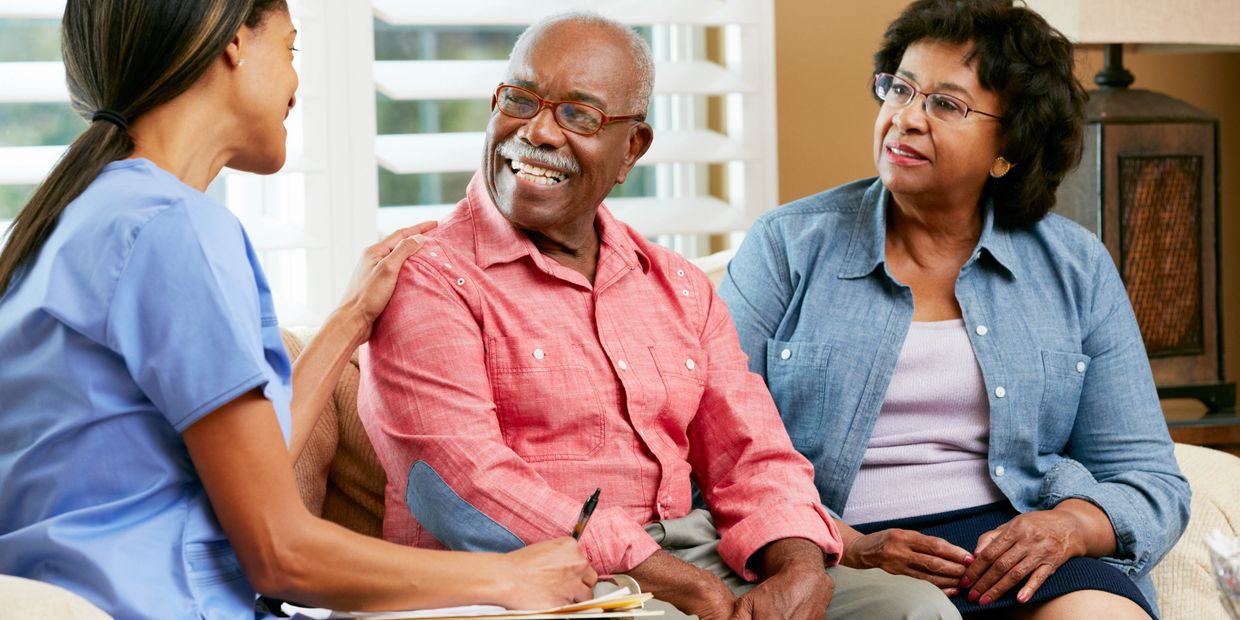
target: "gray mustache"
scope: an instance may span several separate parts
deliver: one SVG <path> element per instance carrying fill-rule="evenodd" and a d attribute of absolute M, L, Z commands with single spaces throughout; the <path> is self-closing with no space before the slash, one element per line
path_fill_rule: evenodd
<path fill-rule="evenodd" d="M 575 175 L 580 173 L 580 167 L 575 158 L 557 152 L 536 148 L 513 136 L 499 144 L 497 151 L 500 156 L 512 160 L 519 159 L 529 162 L 539 164 Z"/>

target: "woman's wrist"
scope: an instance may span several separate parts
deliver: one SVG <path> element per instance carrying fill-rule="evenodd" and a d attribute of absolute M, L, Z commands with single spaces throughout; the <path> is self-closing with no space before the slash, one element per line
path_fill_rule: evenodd
<path fill-rule="evenodd" d="M 1075 544 L 1072 551 L 1075 556 L 1084 557 L 1101 557 L 1114 553 L 1114 532 L 1109 519 L 1104 511 L 1092 503 L 1082 499 L 1070 498 L 1059 503 L 1054 509 L 1070 517 L 1074 524 L 1072 539 Z"/>
<path fill-rule="evenodd" d="M 349 354 L 367 340 L 370 334 L 372 323 L 359 306 L 346 302 L 329 315 L 320 331 L 320 335 L 332 334 L 349 342 Z"/>
<path fill-rule="evenodd" d="M 856 544 L 865 536 L 838 519 L 835 521 L 841 537 L 841 553 L 839 563 L 844 566 L 857 569 L 867 568 L 861 565 L 860 559 L 857 555 L 856 550 Z"/>

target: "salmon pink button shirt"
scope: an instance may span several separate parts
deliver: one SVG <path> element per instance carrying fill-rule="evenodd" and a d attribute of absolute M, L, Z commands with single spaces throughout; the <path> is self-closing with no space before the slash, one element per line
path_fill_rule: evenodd
<path fill-rule="evenodd" d="M 363 352 L 359 411 L 388 477 L 384 537 L 420 547 L 499 551 L 570 534 L 583 503 L 598 486 L 602 498 L 580 543 L 599 574 L 626 573 L 660 548 L 642 527 L 650 522 L 685 516 L 692 508 L 691 477 L 699 485 L 721 535 L 719 553 L 732 568 L 752 581 L 756 576 L 745 564 L 768 543 L 791 536 L 812 540 L 832 559 L 841 552 L 840 538 L 819 500 L 810 463 L 794 450 L 762 379 L 749 371 L 730 316 L 706 276 L 679 255 L 647 241 L 600 206 L 595 220 L 601 243 L 594 283 L 543 255 L 496 208 L 476 175 L 464 199 L 404 268 L 393 298 Z"/>

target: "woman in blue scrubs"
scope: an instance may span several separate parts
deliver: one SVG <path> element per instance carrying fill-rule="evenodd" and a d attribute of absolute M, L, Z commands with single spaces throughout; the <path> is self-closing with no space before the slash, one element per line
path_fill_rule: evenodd
<path fill-rule="evenodd" d="M 14 221 L 0 261 L 0 572 L 53 583 L 75 591 L 117 618 L 253 618 L 256 592 L 311 605 L 352 609 L 410 608 L 478 603 L 534 608 L 588 597 L 596 577 L 571 539 L 553 541 L 503 555 L 429 551 L 388 544 L 315 518 L 301 505 L 291 468 L 351 353 L 368 337 L 371 322 L 387 303 L 403 261 L 417 249 L 419 227 L 405 229 L 367 250 L 347 298 L 292 369 L 280 339 L 268 286 L 247 235 L 234 215 L 202 193 L 224 166 L 257 173 L 274 173 L 285 163 L 285 117 L 296 102 L 297 77 L 292 65 L 296 33 L 283 0 L 180 0 L 176 2 L 68 0 L 63 22 L 65 66 L 75 107 L 93 120 Z"/>

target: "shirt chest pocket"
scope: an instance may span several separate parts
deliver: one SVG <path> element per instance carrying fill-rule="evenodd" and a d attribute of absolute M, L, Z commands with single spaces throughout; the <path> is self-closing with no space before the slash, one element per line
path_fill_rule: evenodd
<path fill-rule="evenodd" d="M 1071 433 L 1079 405 L 1085 374 L 1091 361 L 1090 357 L 1084 354 L 1043 350 L 1041 354 L 1043 366 L 1043 391 L 1038 411 L 1038 424 L 1039 450 L 1044 453 L 1057 453 L 1062 451 Z"/>
<path fill-rule="evenodd" d="M 487 360 L 499 425 L 505 442 L 517 455 L 529 462 L 555 460 L 586 460 L 602 448 L 605 437 L 605 422 L 599 401 L 593 389 L 581 345 L 568 339 L 552 338 L 511 337 L 494 339 L 488 345 Z"/>
<path fill-rule="evenodd" d="M 831 345 L 824 343 L 800 342 L 788 342 L 769 339 L 767 345 L 766 376 L 767 384 L 784 424 L 795 447 L 804 449 L 819 445 L 823 442 L 820 432 L 825 413 L 828 378 L 827 366 L 831 353 Z"/>
<path fill-rule="evenodd" d="M 672 436 L 679 440 L 685 436 L 685 431 L 699 408 L 704 390 L 706 371 L 701 349 L 682 345 L 653 345 L 648 348 L 660 381 L 652 386 L 651 410 L 657 412 L 658 417 Z"/>

